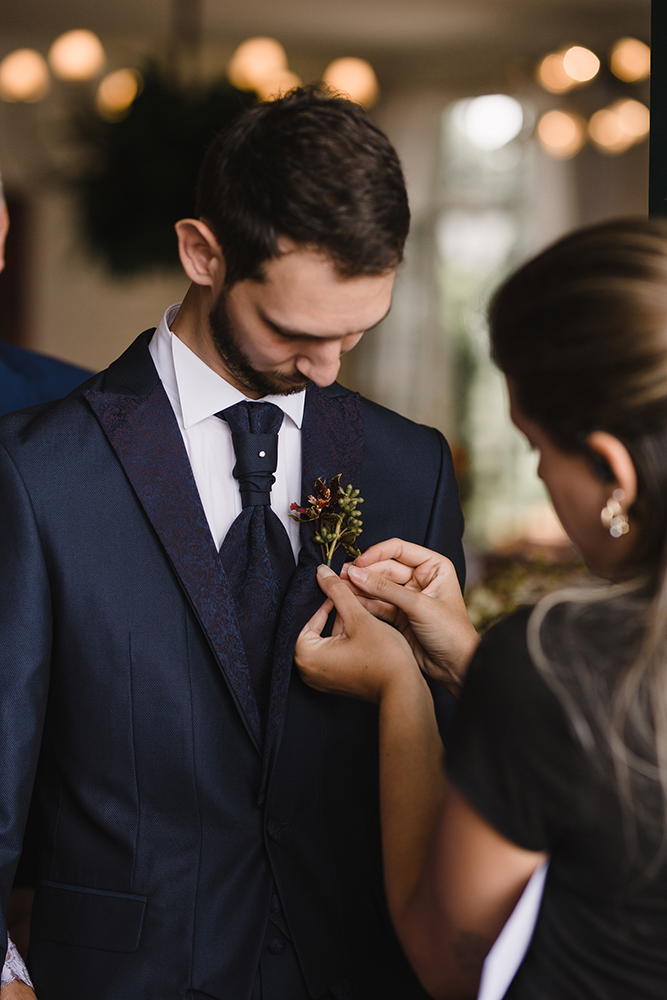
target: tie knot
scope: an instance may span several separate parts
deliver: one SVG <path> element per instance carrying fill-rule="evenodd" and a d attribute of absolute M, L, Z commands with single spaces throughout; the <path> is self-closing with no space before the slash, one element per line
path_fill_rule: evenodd
<path fill-rule="evenodd" d="M 236 459 L 236 463 L 232 472 L 239 484 L 243 507 L 254 506 L 270 506 L 270 492 L 275 480 L 274 474 L 277 464 L 278 431 L 283 419 L 283 410 L 271 403 L 251 403 L 242 401 L 216 414 L 220 419 L 225 420 L 230 426 Z"/>
<path fill-rule="evenodd" d="M 250 433 L 277 434 L 281 426 L 283 418 L 283 412 L 277 405 L 267 402 L 250 402 L 242 401 L 219 412 L 217 416 L 227 421 L 233 433 Z"/>

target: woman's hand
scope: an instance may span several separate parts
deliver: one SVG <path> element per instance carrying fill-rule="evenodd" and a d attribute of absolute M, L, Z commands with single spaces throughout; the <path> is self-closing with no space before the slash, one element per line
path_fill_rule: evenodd
<path fill-rule="evenodd" d="M 318 567 L 318 582 L 328 599 L 303 629 L 296 643 L 295 660 L 304 681 L 316 690 L 354 697 L 379 704 L 388 691 L 424 684 L 418 666 L 406 640 L 400 632 L 368 613 L 353 594 L 349 586 L 327 567 Z M 323 638 L 321 632 L 333 607 L 338 613 L 332 636 Z"/>
<path fill-rule="evenodd" d="M 377 617 L 392 624 L 403 634 L 423 672 L 458 696 L 469 661 L 479 642 L 479 637 L 468 616 L 453 565 L 447 558 L 426 548 L 396 538 L 371 547 L 352 563 L 345 566 L 344 573 L 362 598 L 365 607 Z"/>

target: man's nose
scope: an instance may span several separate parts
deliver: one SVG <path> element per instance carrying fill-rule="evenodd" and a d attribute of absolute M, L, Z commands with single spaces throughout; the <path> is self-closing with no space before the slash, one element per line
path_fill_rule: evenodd
<path fill-rule="evenodd" d="M 296 366 L 299 372 L 312 382 L 319 386 L 327 386 L 335 381 L 340 367 L 341 357 L 344 352 L 342 341 L 336 340 L 323 342 L 309 347 L 308 351 L 299 357 L 296 362 Z"/>

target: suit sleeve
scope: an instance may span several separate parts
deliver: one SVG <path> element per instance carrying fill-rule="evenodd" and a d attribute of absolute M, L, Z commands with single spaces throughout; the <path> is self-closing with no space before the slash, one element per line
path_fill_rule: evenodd
<path fill-rule="evenodd" d="M 450 447 L 441 432 L 437 432 L 439 441 L 440 451 L 439 477 L 436 488 L 424 545 L 447 556 L 454 564 L 462 591 L 465 584 L 465 561 L 462 543 L 464 525 Z"/>
<path fill-rule="evenodd" d="M 38 759 L 48 690 L 52 625 L 50 594 L 43 551 L 31 503 L 23 482 L 6 450 L 0 446 L 0 731 L 2 735 L 0 742 L 0 955 L 4 955 L 7 947 L 5 913 L 16 866 L 21 852 L 22 841 Z"/>
<path fill-rule="evenodd" d="M 445 555 L 453 562 L 462 591 L 465 583 L 465 560 L 462 543 L 462 537 L 464 525 L 451 453 L 448 443 L 440 432 L 436 432 L 438 436 L 441 456 L 437 486 L 435 492 L 424 545 L 429 548 Z M 446 748 L 456 707 L 456 699 L 446 689 L 431 679 L 427 678 L 434 702 L 439 731 Z"/>

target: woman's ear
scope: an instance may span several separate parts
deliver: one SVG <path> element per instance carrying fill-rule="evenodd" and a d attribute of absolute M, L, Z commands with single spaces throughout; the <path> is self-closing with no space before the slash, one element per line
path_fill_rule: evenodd
<path fill-rule="evenodd" d="M 617 438 L 608 432 L 596 431 L 587 436 L 586 443 L 593 460 L 593 467 L 602 480 L 608 483 L 610 493 L 615 489 L 622 489 L 625 495 L 622 504 L 624 510 L 629 509 L 634 503 L 637 497 L 637 475 L 633 461 L 625 445 Z M 604 474 L 601 470 L 607 470 Z"/>
<path fill-rule="evenodd" d="M 204 286 L 219 286 L 224 281 L 225 265 L 221 248 L 213 232 L 204 221 L 196 219 L 183 219 L 174 224 L 178 239 L 180 261 L 187 276 L 193 283 Z"/>

